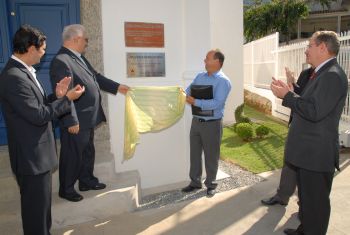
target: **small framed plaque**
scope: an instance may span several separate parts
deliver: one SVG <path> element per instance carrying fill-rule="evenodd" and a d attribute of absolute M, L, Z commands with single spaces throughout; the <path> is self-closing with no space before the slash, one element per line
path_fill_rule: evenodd
<path fill-rule="evenodd" d="M 127 53 L 126 57 L 127 63 L 127 76 L 128 78 L 137 77 L 165 77 L 165 53 Z"/>

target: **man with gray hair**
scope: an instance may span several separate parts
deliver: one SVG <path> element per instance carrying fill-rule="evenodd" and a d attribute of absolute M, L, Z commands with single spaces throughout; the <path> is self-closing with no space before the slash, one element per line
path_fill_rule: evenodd
<path fill-rule="evenodd" d="M 71 113 L 61 116 L 59 120 L 60 128 L 61 149 L 59 163 L 59 178 L 60 182 L 59 193 L 60 197 L 74 202 L 84 199 L 74 188 L 75 181 L 79 180 L 79 190 L 82 191 L 105 189 L 106 185 L 100 182 L 93 174 L 95 157 L 94 138 L 94 129 L 99 123 L 107 121 L 102 108 L 100 89 L 113 94 L 119 92 L 125 95 L 129 87 L 113 81 L 96 72 L 89 62 L 83 55 L 88 45 L 88 38 L 84 26 L 79 24 L 73 24 L 65 27 L 62 34 L 63 46 L 52 61 L 50 68 L 50 75 L 53 89 L 55 89 L 56 84 L 62 77 L 69 76 L 72 78 L 71 86 L 78 84 L 84 85 L 86 89 L 85 94 L 73 103 L 71 109 Z"/>
<path fill-rule="evenodd" d="M 337 62 L 336 57 L 339 51 L 340 44 L 336 33 L 329 31 L 318 31 L 313 34 L 309 41 L 309 44 L 305 52 L 306 56 L 306 60 L 311 66 L 315 68 L 315 73 L 307 84 L 302 94 L 298 95 L 286 84 L 280 80 L 271 82 L 271 90 L 276 97 L 283 99 L 282 105 L 290 108 L 293 113 L 293 118 L 291 122 L 285 148 L 285 161 L 292 166 L 296 168 L 298 190 L 300 205 L 299 211 L 301 223 L 297 229 L 285 229 L 284 232 L 290 235 L 325 235 L 327 231 L 330 214 L 330 201 L 329 197 L 331 189 L 335 168 L 339 170 L 339 159 L 338 126 L 347 95 L 348 84 L 346 75 L 343 70 Z"/>

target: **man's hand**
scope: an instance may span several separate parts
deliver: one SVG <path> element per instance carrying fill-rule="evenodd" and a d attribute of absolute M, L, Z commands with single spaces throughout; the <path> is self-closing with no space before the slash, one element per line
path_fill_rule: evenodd
<path fill-rule="evenodd" d="M 280 80 L 274 80 L 271 84 L 270 86 L 271 90 L 276 97 L 283 99 L 286 94 L 290 91 L 291 91 L 290 87 L 282 81 Z"/>
<path fill-rule="evenodd" d="M 71 77 L 67 77 L 69 76 L 65 77 L 56 84 L 56 86 L 55 93 L 57 98 L 61 98 L 66 94 L 71 81 Z"/>
<path fill-rule="evenodd" d="M 85 91 L 85 87 L 78 84 L 78 85 L 75 86 L 75 87 L 68 91 L 66 95 L 70 101 L 78 99 L 84 92 Z"/>
<path fill-rule="evenodd" d="M 287 67 L 285 67 L 285 71 L 288 85 L 289 84 L 293 84 L 295 83 L 295 79 L 294 72 L 291 72 L 289 68 Z"/>
<path fill-rule="evenodd" d="M 186 102 L 192 105 L 196 104 L 195 103 L 195 98 L 191 96 L 186 96 Z"/>
<path fill-rule="evenodd" d="M 129 89 L 129 87 L 125 85 L 121 84 L 118 86 L 118 92 L 119 92 L 125 95 L 128 91 Z"/>
<path fill-rule="evenodd" d="M 71 134 L 78 134 L 79 130 L 79 124 L 72 126 L 68 128 L 68 132 Z"/>

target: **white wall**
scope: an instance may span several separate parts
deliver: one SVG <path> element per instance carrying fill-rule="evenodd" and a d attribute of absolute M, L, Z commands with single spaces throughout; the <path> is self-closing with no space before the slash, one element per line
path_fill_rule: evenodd
<path fill-rule="evenodd" d="M 210 0 L 210 28 L 212 29 L 211 36 L 211 48 L 220 48 L 225 55 L 225 60 L 223 68 L 224 73 L 230 78 L 232 86 L 231 93 L 227 100 L 225 108 L 224 119 L 224 123 L 232 123 L 234 119 L 234 111 L 237 106 L 243 103 L 243 88 L 244 84 L 243 69 L 243 1 L 223 0 Z"/>
<path fill-rule="evenodd" d="M 238 77 L 237 73 L 242 71 L 242 52 L 242 28 L 232 32 L 228 30 L 215 32 L 214 27 L 226 27 L 232 24 L 236 27 L 242 20 L 236 19 L 234 14 L 242 7 L 241 1 L 219 0 L 221 6 L 214 5 L 215 1 L 207 0 L 131 0 L 127 1 L 119 0 L 102 0 L 102 9 L 104 69 L 106 76 L 119 82 L 131 86 L 165 86 L 172 85 L 187 86 L 193 79 L 197 72 L 204 69 L 203 60 L 208 50 L 222 46 L 223 52 L 227 55 L 224 70 L 231 78 L 234 87 L 227 105 L 233 105 L 232 100 L 239 104 L 243 101 L 243 76 Z M 124 136 L 124 96 L 118 94 L 117 97 L 109 96 L 109 122 L 111 137 L 111 150 L 115 157 L 116 171 L 121 172 L 131 170 L 138 170 L 141 177 L 141 185 L 144 189 L 188 180 L 189 162 L 189 131 L 191 118 L 189 106 L 186 108 L 184 117 L 173 126 L 161 132 L 142 134 L 139 145 L 137 145 L 134 157 L 130 160 L 122 163 Z M 163 23 L 165 32 L 165 48 L 126 48 L 124 41 L 124 21 L 136 22 Z M 166 78 L 126 78 L 126 52 L 165 52 L 166 68 Z M 234 15 L 224 19 L 220 17 L 211 24 L 213 14 L 218 15 L 220 10 Z M 228 115 L 225 121 L 232 122 L 233 108 Z M 227 25 L 223 20 L 235 21 Z M 210 36 L 214 30 L 216 36 Z M 241 12 L 235 16 L 241 16 Z M 241 91 L 238 90 L 241 83 Z M 231 11 L 224 8 L 231 8 Z"/>

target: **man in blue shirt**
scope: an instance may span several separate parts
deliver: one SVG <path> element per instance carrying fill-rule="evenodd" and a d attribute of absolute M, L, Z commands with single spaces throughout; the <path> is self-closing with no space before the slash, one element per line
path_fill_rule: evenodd
<path fill-rule="evenodd" d="M 222 118 L 224 114 L 224 109 L 226 100 L 231 89 L 231 84 L 229 79 L 221 70 L 224 60 L 224 54 L 218 50 L 212 50 L 207 53 L 205 60 L 205 67 L 207 72 L 199 73 L 191 84 L 186 90 L 186 102 L 201 109 L 201 110 L 206 111 L 212 110 L 213 115 L 207 116 L 193 115 L 192 123 L 190 133 L 190 174 L 191 183 L 186 187 L 181 190 L 184 192 L 190 192 L 201 188 L 202 164 L 202 152 L 204 151 L 206 174 L 205 184 L 207 188 L 207 196 L 210 197 L 214 196 L 216 192 L 215 190 L 217 186 L 216 177 L 218 169 L 218 163 L 220 155 L 220 147 L 222 135 Z M 211 85 L 213 92 L 213 99 L 197 99 L 191 95 L 191 85 Z"/>

